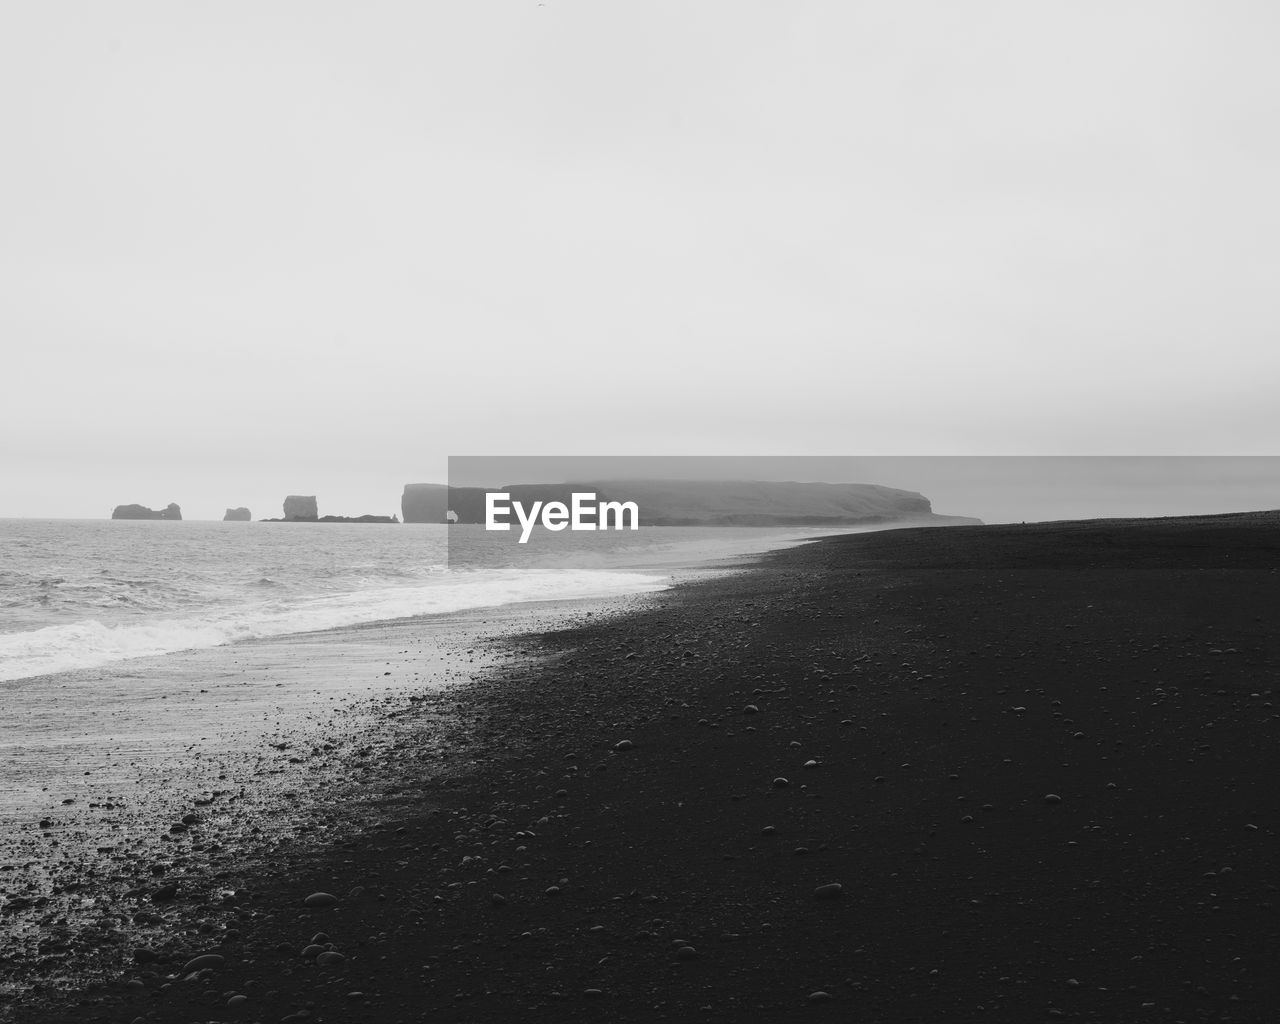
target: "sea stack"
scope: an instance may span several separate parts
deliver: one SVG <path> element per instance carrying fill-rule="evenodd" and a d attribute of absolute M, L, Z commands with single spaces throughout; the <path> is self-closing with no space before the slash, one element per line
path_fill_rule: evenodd
<path fill-rule="evenodd" d="M 315 521 L 319 518 L 316 495 L 308 496 L 290 495 L 285 498 L 283 505 L 283 520 L 288 521 Z"/>
<path fill-rule="evenodd" d="M 164 509 L 156 510 L 137 504 L 118 505 L 114 508 L 111 517 L 112 519 L 153 520 L 181 520 L 182 518 L 180 506 L 175 503 L 170 503 Z"/>
<path fill-rule="evenodd" d="M 222 521 L 244 521 L 246 522 L 251 520 L 251 514 L 249 509 L 245 507 L 238 507 L 234 508 L 227 508 Z"/>

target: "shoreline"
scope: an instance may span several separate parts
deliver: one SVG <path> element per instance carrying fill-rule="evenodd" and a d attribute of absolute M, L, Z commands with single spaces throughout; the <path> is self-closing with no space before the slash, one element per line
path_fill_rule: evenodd
<path fill-rule="evenodd" d="M 311 812 L 311 805 L 328 801 L 354 806 L 352 775 L 343 761 L 352 750 L 385 746 L 388 722 L 419 701 L 447 710 L 467 699 L 454 687 L 503 657 L 493 644 L 509 633 L 544 629 L 585 616 L 616 614 L 647 595 L 520 602 L 432 616 L 371 622 L 154 656 L 47 678 L 61 681 L 55 692 L 109 680 L 133 689 L 110 723 L 97 732 L 59 733 L 49 744 L 62 766 L 57 775 L 48 749 L 30 770 L 23 763 L 39 748 L 31 743 L 2 757 L 6 792 L 0 812 L 0 989 L 0 1013 L 43 973 L 29 964 L 48 950 L 75 963 L 42 957 L 57 986 L 73 989 L 128 968 L 118 949 L 92 950 L 94 910 L 140 887 L 154 889 L 172 881 L 215 889 L 211 879 L 260 871 L 264 851 L 252 849 L 268 833 L 272 849 L 293 838 L 299 842 L 291 857 L 307 858 L 319 839 L 331 839 L 356 823 Z M 119 923 L 143 944 L 177 923 L 172 914 L 150 922 L 144 906 L 138 919 Z M 60 921 L 50 942 L 35 918 Z M 200 824 L 182 828 L 182 818 L 194 813 Z"/>
<path fill-rule="evenodd" d="M 1270 969 L 1280 804 L 1272 783 L 1277 734 L 1272 688 L 1280 643 L 1266 617 L 1280 573 L 1280 513 L 1247 516 L 891 531 L 814 541 L 760 557 L 756 567 L 650 595 L 625 615 L 582 615 L 554 630 L 491 641 L 497 661 L 463 686 L 370 711 L 378 751 L 343 753 L 351 790 L 368 793 L 363 836 L 281 852 L 287 872 L 262 870 L 225 903 L 193 899 L 163 911 L 171 924 L 201 918 L 209 930 L 174 936 L 111 983 L 83 993 L 74 1011 L 37 1007 L 19 1021 L 170 1019 L 253 1020 L 782 1020 L 836 1012 L 883 1020 L 1060 1017 L 1255 1020 L 1280 1006 Z M 215 950 L 224 963 L 184 982 L 180 969 L 189 957 Z M 342 955 L 328 966 L 301 952 L 317 931 Z M 322 835 L 341 800 L 303 807 Z M 228 854 L 228 872 L 249 876 L 257 847 Z M 301 905 L 314 890 L 339 897 L 327 911 Z"/>

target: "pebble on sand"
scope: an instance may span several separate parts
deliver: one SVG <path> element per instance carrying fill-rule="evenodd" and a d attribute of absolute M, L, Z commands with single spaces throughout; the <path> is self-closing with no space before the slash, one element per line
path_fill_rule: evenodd
<path fill-rule="evenodd" d="M 837 898 L 843 894 L 843 887 L 841 883 L 829 883 L 817 887 L 814 891 L 814 895 L 817 899 L 824 900 L 828 900 Z"/>
<path fill-rule="evenodd" d="M 182 970 L 183 974 L 206 969 L 215 969 L 223 967 L 226 959 L 220 954 L 204 954 L 195 957 L 186 963 Z"/>
<path fill-rule="evenodd" d="M 315 892 L 306 897 L 303 902 L 305 906 L 312 908 L 324 908 L 331 907 L 337 904 L 337 897 L 329 893 L 323 892 Z"/>
<path fill-rule="evenodd" d="M 343 962 L 346 958 L 342 953 L 332 950 L 328 950 L 316 956 L 316 964 L 322 967 L 335 965 Z"/>
<path fill-rule="evenodd" d="M 613 749 L 617 751 L 624 751 L 633 749 L 635 745 L 630 739 L 625 739 L 615 743 Z"/>
<path fill-rule="evenodd" d="M 1060 803 L 1062 799 L 1060 795 L 1053 793 L 1049 793 L 1044 796 L 1045 803 L 1054 804 Z"/>

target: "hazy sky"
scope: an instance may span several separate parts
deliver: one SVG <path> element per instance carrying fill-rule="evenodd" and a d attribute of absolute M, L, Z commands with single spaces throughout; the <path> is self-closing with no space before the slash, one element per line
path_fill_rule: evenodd
<path fill-rule="evenodd" d="M 405 481 L 443 479 L 447 454 L 620 453 L 907 454 L 1276 453 L 1280 336 L 1280 63 L 1274 58 L 1280 6 L 1269 2 L 755 2 L 748 0 L 349 2 L 26 2 L 0 7 L 0 515 L 105 516 L 116 503 L 181 504 L 188 518 L 219 517 L 228 504 L 275 515 L 286 492 L 319 494 L 322 513 L 393 512 Z"/>

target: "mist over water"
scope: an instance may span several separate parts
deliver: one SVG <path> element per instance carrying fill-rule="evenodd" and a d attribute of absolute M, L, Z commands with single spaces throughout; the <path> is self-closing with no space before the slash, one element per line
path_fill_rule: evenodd
<path fill-rule="evenodd" d="M 475 527 L 113 521 L 6 520 L 0 528 L 0 680 L 14 680 L 254 638 L 302 633 L 372 622 L 534 601 L 603 597 L 662 589 L 669 567 L 772 548 L 818 531 L 679 528 L 575 536 L 570 544 L 550 534 L 518 550 Z"/>

